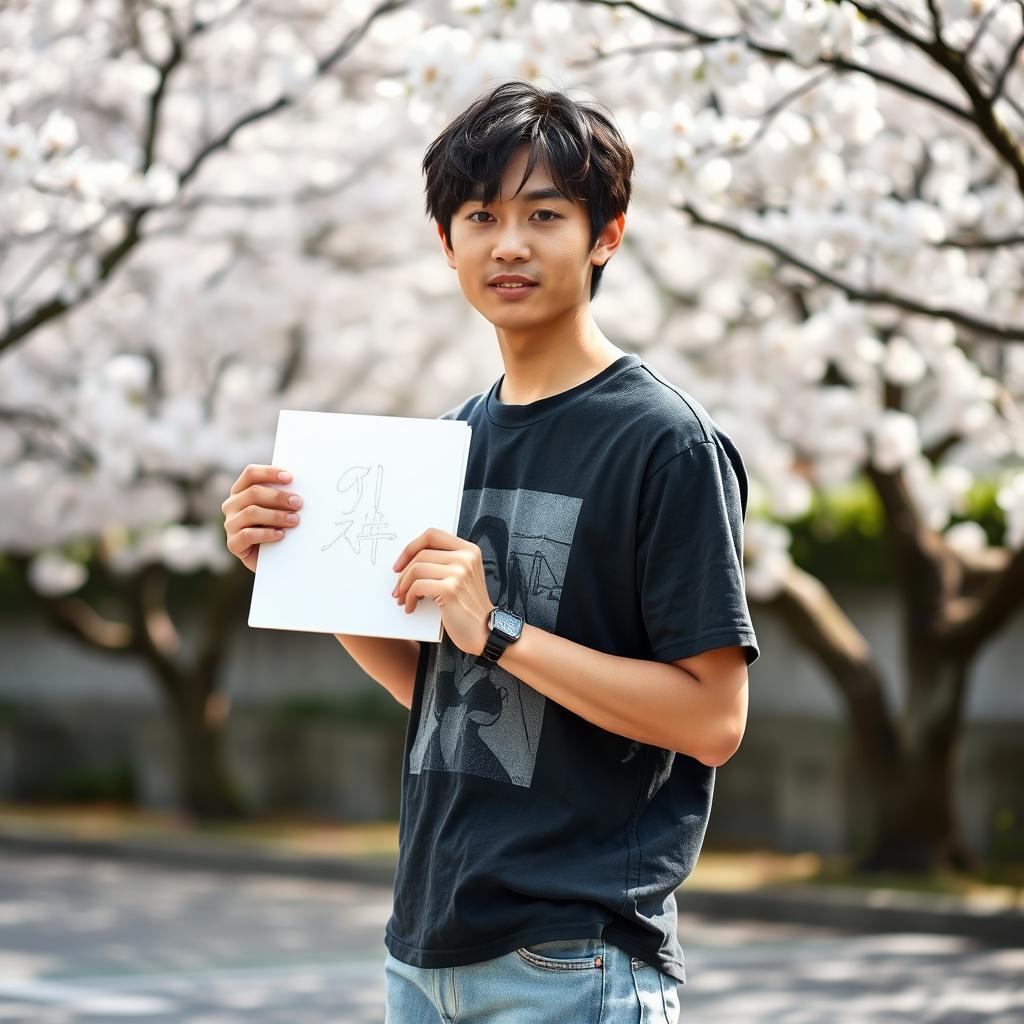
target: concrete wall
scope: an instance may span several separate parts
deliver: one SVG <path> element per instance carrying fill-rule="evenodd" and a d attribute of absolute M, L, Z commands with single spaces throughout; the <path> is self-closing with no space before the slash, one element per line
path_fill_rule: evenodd
<path fill-rule="evenodd" d="M 359 669 L 332 636 L 253 629 L 240 621 L 225 682 L 231 704 L 230 759 L 248 798 L 257 809 L 293 808 L 353 821 L 397 817 L 405 711 Z M 159 691 L 141 667 L 121 658 L 95 654 L 55 634 L 35 618 L 0 623 L 4 656 L 0 671 L 0 704 L 9 707 L 7 721 L 0 712 L 0 800 L 41 798 L 90 771 L 122 767 L 132 773 L 142 804 L 171 807 L 175 800 L 174 740 L 162 711 Z M 815 660 L 794 646 L 774 613 L 752 608 L 762 656 L 750 669 L 750 712 L 742 748 L 718 773 L 708 841 L 835 853 L 853 849 L 865 828 L 864 795 L 855 755 L 848 745 L 841 701 Z M 967 725 L 959 759 L 957 805 L 968 841 L 983 855 L 1024 842 L 1024 748 L 1019 739 L 1024 713 L 1024 692 L 1017 667 L 1024 661 L 1024 616 L 1016 617 L 975 663 L 967 704 Z M 868 640 L 887 676 L 887 696 L 893 708 L 901 709 L 899 611 L 888 591 L 851 587 L 835 595 Z M 351 726 L 329 721 L 286 721 L 272 709 L 284 699 L 302 697 L 342 701 L 360 694 L 378 695 L 396 714 L 390 726 Z M 186 643 L 194 642 L 196 631 L 184 628 Z"/>

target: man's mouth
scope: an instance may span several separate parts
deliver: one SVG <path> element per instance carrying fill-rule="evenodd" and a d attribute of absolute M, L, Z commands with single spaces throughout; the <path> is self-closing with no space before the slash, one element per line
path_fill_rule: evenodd
<path fill-rule="evenodd" d="M 489 284 L 488 289 L 494 291 L 504 300 L 512 300 L 520 298 L 525 298 L 528 293 L 534 290 L 539 286 L 535 284 L 520 284 Z"/>

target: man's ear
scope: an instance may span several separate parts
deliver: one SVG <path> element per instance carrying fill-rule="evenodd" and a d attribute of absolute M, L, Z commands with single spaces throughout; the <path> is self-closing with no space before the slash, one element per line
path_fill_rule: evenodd
<path fill-rule="evenodd" d="M 453 250 L 451 249 L 445 236 L 443 227 L 439 222 L 436 227 L 449 267 L 453 269 L 457 269 Z"/>
<path fill-rule="evenodd" d="M 591 262 L 596 266 L 604 266 L 620 245 L 625 227 L 625 214 L 621 213 L 607 223 L 596 241 L 591 253 Z"/>

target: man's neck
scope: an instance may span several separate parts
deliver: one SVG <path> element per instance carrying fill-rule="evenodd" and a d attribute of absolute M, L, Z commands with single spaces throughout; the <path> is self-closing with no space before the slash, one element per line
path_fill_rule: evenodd
<path fill-rule="evenodd" d="M 625 353 L 602 336 L 585 348 L 574 347 L 526 353 L 518 357 L 505 354 L 505 374 L 495 398 L 509 405 L 525 405 L 564 392 L 591 379 Z"/>

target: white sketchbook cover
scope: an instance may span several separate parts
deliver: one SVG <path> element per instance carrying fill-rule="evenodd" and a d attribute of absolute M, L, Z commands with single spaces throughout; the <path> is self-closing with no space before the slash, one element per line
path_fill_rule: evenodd
<path fill-rule="evenodd" d="M 283 539 L 260 544 L 248 621 L 251 627 L 402 638 L 439 643 L 442 635 L 441 610 L 431 599 L 423 598 L 408 615 L 390 594 L 399 576 L 391 567 L 402 548 L 432 525 L 456 535 L 472 429 L 465 421 L 289 410 L 280 410 L 271 464 L 290 471 L 294 480 L 274 486 L 301 495 L 300 524 L 286 529 Z"/>

